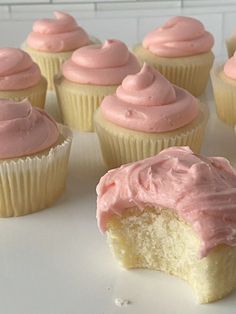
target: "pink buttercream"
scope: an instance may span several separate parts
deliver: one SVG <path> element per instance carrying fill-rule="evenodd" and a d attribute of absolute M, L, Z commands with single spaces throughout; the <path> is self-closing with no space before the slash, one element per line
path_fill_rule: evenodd
<path fill-rule="evenodd" d="M 224 66 L 224 74 L 228 77 L 234 80 L 236 80 L 236 53 L 234 53 L 234 54 L 231 58 L 227 60 Z"/>
<path fill-rule="evenodd" d="M 112 170 L 102 177 L 97 187 L 98 200 L 97 201 L 97 213 L 98 225 L 104 233 L 107 229 L 107 223 L 112 215 L 122 215 L 128 208 L 137 207 L 140 211 L 149 206 L 156 208 L 168 208 L 173 210 L 187 223 L 191 226 L 200 240 L 201 245 L 200 250 L 200 257 L 206 256 L 211 249 L 217 245 L 224 244 L 231 246 L 236 246 L 236 172 L 227 160 L 221 157 L 204 157 L 195 154 L 187 147 L 173 147 L 164 150 L 156 156 L 129 164 L 121 166 L 120 168 Z"/>
<path fill-rule="evenodd" d="M 164 57 L 181 57 L 194 55 L 209 52 L 213 46 L 214 42 L 214 38 L 209 32 L 205 31 L 203 24 L 199 21 L 193 18 L 180 16 L 170 18 L 162 27 L 156 29 L 151 32 L 144 38 L 143 43 L 144 48 L 148 49 L 153 53 L 159 56 Z"/>
<path fill-rule="evenodd" d="M 7 90 L 5 91 L 12 90 L 20 90 L 36 85 L 41 79 L 41 75 L 40 70 L 37 64 L 33 63 L 31 57 L 25 52 L 19 49 L 13 48 L 0 48 L 0 90 L 2 91 Z"/>
<path fill-rule="evenodd" d="M 38 108 L 34 107 L 26 100 L 18 102 L 11 100 L 0 99 L 0 159 L 17 158 L 17 157 L 28 156 L 40 152 L 49 148 L 55 144 L 60 136 L 56 122 L 44 111 Z"/>
<path fill-rule="evenodd" d="M 40 51 L 49 52 L 60 52 L 71 51 L 91 43 L 88 36 L 84 29 L 78 26 L 74 18 L 68 14 L 62 12 L 56 11 L 54 15 L 56 19 L 41 19 L 36 21 L 33 26 L 33 31 L 28 36 L 27 40 L 27 44 L 32 48 Z"/>
<path fill-rule="evenodd" d="M 199 113 L 198 100 L 186 91 L 178 87 L 173 85 L 157 71 L 145 64 L 140 72 L 134 75 L 129 75 L 123 80 L 122 85 L 118 87 L 116 94 L 105 97 L 101 104 L 101 112 L 105 118 L 115 124 L 129 129 L 153 133 L 170 131 L 175 130 L 190 123 Z"/>
<path fill-rule="evenodd" d="M 118 40 L 108 40 L 102 45 L 92 45 L 80 48 L 73 53 L 71 58 L 64 63 L 62 67 L 62 71 L 65 78 L 73 82 L 84 84 L 105 85 L 115 85 L 120 84 L 126 75 L 136 73 L 140 70 L 140 66 L 135 56 L 130 52 L 125 44 Z"/>

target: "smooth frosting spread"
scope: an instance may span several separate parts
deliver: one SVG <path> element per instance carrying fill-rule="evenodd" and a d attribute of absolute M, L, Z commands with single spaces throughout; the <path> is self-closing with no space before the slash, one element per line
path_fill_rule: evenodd
<path fill-rule="evenodd" d="M 62 71 L 65 78 L 73 82 L 84 84 L 105 85 L 116 85 L 120 84 L 126 75 L 137 73 L 140 69 L 139 63 L 136 57 L 131 53 L 123 42 L 111 39 L 105 41 L 104 45 L 92 45 L 80 48 L 73 53 L 71 58 L 64 63 L 62 67 Z"/>
<path fill-rule="evenodd" d="M 153 53 L 159 56 L 164 57 L 181 57 L 194 55 L 209 52 L 213 46 L 214 42 L 214 38 L 210 33 L 206 31 L 202 23 L 194 18 L 179 16 L 170 18 L 162 27 L 157 28 L 151 32 L 144 38 L 143 43 L 143 47 L 149 50 Z"/>
<path fill-rule="evenodd" d="M 68 14 L 62 12 L 56 11 L 54 13 L 55 19 L 44 19 L 36 20 L 33 26 L 33 30 L 28 36 L 27 40 L 27 44 L 32 48 L 40 51 L 49 52 L 60 52 L 71 51 L 90 43 L 88 35 L 82 27 L 78 26 L 74 18 Z"/>
<path fill-rule="evenodd" d="M 227 159 L 220 157 L 205 157 L 195 154 L 187 147 L 173 147 L 164 150 L 156 156 L 129 164 L 121 166 L 121 167 L 110 171 L 102 177 L 97 187 L 97 213 L 98 225 L 104 233 L 107 229 L 107 222 L 112 215 L 122 215 L 126 209 L 134 207 L 141 211 L 148 207 L 160 208 L 168 208 L 175 211 L 183 220 L 191 226 L 200 240 L 201 245 L 200 250 L 200 257 L 206 256 L 211 249 L 220 244 L 225 244 L 231 246 L 236 246 L 236 172 Z"/>
<path fill-rule="evenodd" d="M 13 90 L 20 90 L 36 85 L 41 79 L 41 75 L 40 70 L 37 64 L 33 62 L 30 56 L 25 52 L 19 49 L 15 48 L 0 48 L 0 90 L 4 91 Z"/>
<path fill-rule="evenodd" d="M 157 71 L 146 64 L 144 64 L 140 72 L 134 75 L 128 75 L 123 81 L 116 91 L 116 94 L 107 96 L 103 99 L 101 106 L 101 111 L 104 118 L 117 125 L 129 129 L 151 133 L 164 132 L 175 130 L 190 123 L 197 116 L 199 112 L 198 100 L 186 91 L 172 84 Z"/>
<path fill-rule="evenodd" d="M 234 53 L 234 54 L 231 58 L 227 60 L 224 66 L 224 67 L 223 71 L 226 76 L 234 80 L 236 80 L 236 53 Z"/>
<path fill-rule="evenodd" d="M 59 137 L 59 131 L 56 122 L 44 111 L 38 108 L 34 107 L 26 100 L 20 102 L 16 102 L 12 100 L 0 99 L 0 159 L 16 158 L 18 157 L 27 156 L 44 151 L 54 145 L 57 141 Z"/>

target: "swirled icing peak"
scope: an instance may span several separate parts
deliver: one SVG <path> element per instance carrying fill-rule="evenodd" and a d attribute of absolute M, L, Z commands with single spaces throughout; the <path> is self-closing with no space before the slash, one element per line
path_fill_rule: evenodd
<path fill-rule="evenodd" d="M 135 207 L 142 212 L 146 207 L 163 208 L 168 208 L 176 212 L 185 222 L 191 226 L 200 240 L 201 245 L 200 250 L 200 256 L 204 258 L 212 248 L 220 244 L 225 244 L 231 246 L 236 246 L 236 172 L 227 160 L 221 157 L 205 157 L 195 154 L 187 147 L 173 147 L 164 150 L 156 156 L 132 163 L 110 171 L 102 177 L 97 187 L 97 216 L 99 228 L 104 232 L 107 230 L 107 223 L 112 215 L 122 215 L 127 209 Z"/>
<path fill-rule="evenodd" d="M 16 102 L 12 100 L 0 99 L 0 159 L 19 158 L 17 157 L 27 156 L 41 152 L 48 149 L 56 143 L 59 137 L 59 131 L 56 122 L 44 111 L 38 108 L 34 107 L 26 100 L 20 102 Z"/>
<path fill-rule="evenodd" d="M 78 26 L 74 18 L 69 14 L 58 11 L 54 12 L 55 19 L 44 19 L 36 20 L 33 26 L 33 31 L 28 35 L 27 40 L 27 44 L 32 48 L 40 51 L 49 52 L 60 52 L 71 51 L 91 43 L 88 36 L 84 29 Z"/>
<path fill-rule="evenodd" d="M 120 84 L 126 75 L 136 73 L 140 70 L 140 66 L 135 56 L 131 53 L 129 51 L 126 45 L 122 41 L 111 39 L 105 41 L 105 43 L 101 45 L 90 45 L 76 50 L 72 55 L 72 57 L 63 64 L 62 69 L 63 75 L 69 80 L 73 82 L 84 84 L 107 85 L 115 85 Z"/>
<path fill-rule="evenodd" d="M 27 88 L 36 85 L 41 79 L 41 74 L 38 65 L 34 63 L 29 55 L 25 52 L 19 49 L 15 48 L 0 48 L 0 90 L 19 90 Z"/>
<path fill-rule="evenodd" d="M 178 16 L 170 18 L 162 27 L 157 28 L 151 32 L 144 38 L 143 43 L 144 48 L 148 49 L 153 53 L 159 56 L 164 57 L 181 57 L 194 55 L 209 52 L 213 46 L 214 42 L 214 38 L 210 33 L 206 31 L 202 23 L 196 19 L 188 17 Z"/>
<path fill-rule="evenodd" d="M 236 53 L 234 53 L 234 54 L 231 58 L 227 60 L 224 66 L 224 69 L 223 70 L 225 75 L 230 78 L 234 80 L 236 80 Z"/>
<path fill-rule="evenodd" d="M 120 126 L 134 130 L 152 133 L 161 132 L 166 132 L 177 129 L 191 122 L 199 113 L 198 103 L 195 97 L 194 97 L 186 91 L 178 87 L 173 85 L 157 71 L 146 64 L 144 64 L 140 72 L 136 74 L 127 76 L 123 81 L 121 86 L 118 87 L 115 95 L 106 96 L 103 100 L 101 106 L 101 110 L 104 117 L 108 120 Z"/>

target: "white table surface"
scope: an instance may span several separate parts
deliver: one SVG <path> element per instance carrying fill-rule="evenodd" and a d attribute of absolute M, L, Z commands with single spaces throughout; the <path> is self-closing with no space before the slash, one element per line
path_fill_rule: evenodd
<path fill-rule="evenodd" d="M 99 148 L 95 134 L 82 134 L 76 133 L 74 137 L 70 162 L 67 190 L 64 195 L 53 207 L 32 215 L 16 218 L 0 219 L 0 314 L 7 314 L 158 314 L 172 314 L 176 313 L 205 314 L 235 313 L 236 305 L 236 291 L 221 301 L 207 305 L 196 305 L 190 286 L 181 280 L 162 273 L 144 270 L 134 270 L 128 271 L 121 269 L 111 255 L 107 246 L 105 236 L 100 233 L 97 228 L 95 215 L 96 211 L 96 200 L 95 187 L 104 169 L 101 161 Z M 221 155 L 227 157 L 236 167 L 236 138 L 232 128 L 222 124 L 216 117 L 210 90 L 203 98 L 211 108 L 211 116 L 202 152 L 207 155 Z M 116 298 L 122 298 L 130 301 L 130 305 L 119 307 L 114 302 Z M 49 94 L 47 107 L 50 112 L 55 112 L 54 98 Z"/>

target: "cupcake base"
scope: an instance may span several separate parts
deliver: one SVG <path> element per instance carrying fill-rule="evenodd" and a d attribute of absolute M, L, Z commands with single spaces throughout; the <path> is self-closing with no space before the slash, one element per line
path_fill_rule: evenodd
<path fill-rule="evenodd" d="M 219 119 L 227 124 L 232 126 L 236 124 L 236 81 L 226 77 L 223 71 L 223 66 L 217 66 L 211 70 L 211 77 L 214 97 L 215 99 L 216 109 Z"/>
<path fill-rule="evenodd" d="M 208 118 L 208 109 L 205 105 L 201 105 L 201 109 L 197 118 L 188 125 L 177 130 L 163 133 L 145 133 L 127 129 L 116 125 L 106 120 L 99 109 L 97 111 L 95 115 L 95 129 L 99 139 L 103 158 L 106 165 L 110 168 L 115 168 L 127 163 L 147 158 L 155 155 L 165 148 L 173 146 L 189 146 L 194 152 L 198 153 L 201 147 Z"/>
<path fill-rule="evenodd" d="M 117 85 L 107 86 L 102 86 L 82 84 L 75 83 L 70 81 L 66 79 L 62 76 L 55 76 L 55 87 L 58 101 L 61 111 L 63 122 L 65 124 L 72 128 L 80 131 L 91 132 L 94 130 L 94 125 L 93 120 L 95 111 L 100 105 L 104 97 L 108 95 L 112 94 L 117 90 Z"/>
<path fill-rule="evenodd" d="M 10 160 L 0 161 L 0 217 L 6 217 L 26 215 L 43 209 L 52 205 L 63 192 L 65 187 L 70 149 L 72 138 L 72 133 L 67 127 L 59 126 L 61 137 L 61 139 L 59 143 L 50 149 L 40 154 L 27 157 Z"/>
<path fill-rule="evenodd" d="M 20 101 L 26 98 L 28 99 L 32 106 L 39 107 L 39 108 L 44 109 L 47 89 L 47 83 L 46 78 L 42 77 L 39 83 L 34 86 L 21 90 L 0 91 L 0 99 L 12 99 L 16 101 Z"/>
<path fill-rule="evenodd" d="M 155 68 L 171 82 L 176 85 L 185 89 L 195 96 L 200 96 L 204 92 L 208 82 L 209 74 L 211 68 L 213 64 L 214 58 L 214 54 L 210 52 L 188 57 L 170 58 L 160 57 L 152 53 L 148 50 L 144 48 L 141 44 L 137 44 L 139 45 L 134 46 L 133 51 L 134 53 L 142 63 L 146 62 Z"/>
<path fill-rule="evenodd" d="M 234 54 L 234 53 L 236 50 L 236 38 L 232 37 L 227 40 L 226 41 L 227 53 L 228 51 L 228 57 L 231 58 Z"/>

